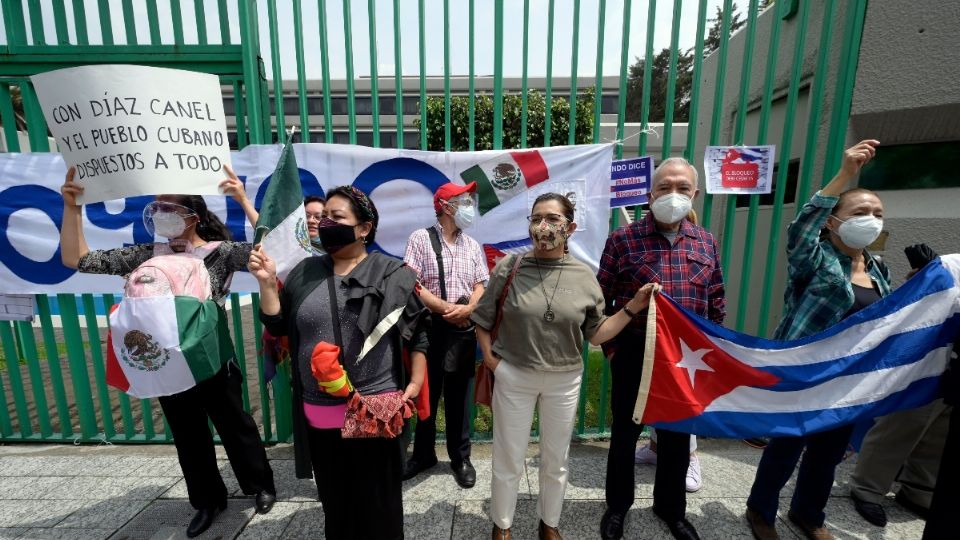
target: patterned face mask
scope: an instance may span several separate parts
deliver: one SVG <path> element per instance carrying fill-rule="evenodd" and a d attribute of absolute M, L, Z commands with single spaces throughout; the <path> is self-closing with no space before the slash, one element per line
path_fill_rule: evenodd
<path fill-rule="evenodd" d="M 543 220 L 536 224 L 531 223 L 529 230 L 530 235 L 535 244 L 538 249 L 545 251 L 556 249 L 564 244 L 569 236 L 566 222 L 562 223 L 551 223 L 546 220 Z"/>

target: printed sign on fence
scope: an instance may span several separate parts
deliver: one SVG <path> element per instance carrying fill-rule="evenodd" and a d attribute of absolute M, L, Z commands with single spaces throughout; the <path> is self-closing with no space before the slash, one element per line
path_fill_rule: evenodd
<path fill-rule="evenodd" d="M 653 158 L 649 156 L 612 161 L 611 170 L 611 191 L 610 208 L 633 206 L 647 203 L 649 190 L 653 169 Z"/>
<path fill-rule="evenodd" d="M 706 173 L 706 186 L 708 194 L 766 194 L 771 193 L 775 148 L 772 144 L 764 146 L 707 146 L 704 158 L 704 169 Z"/>
<path fill-rule="evenodd" d="M 218 76 L 188 71 L 129 65 L 98 65 L 56 70 L 31 77 L 47 123 L 68 166 L 76 166 L 75 180 L 86 189 L 78 203 L 85 204 L 133 196 L 166 193 L 213 195 L 218 193 L 217 183 L 226 176 L 222 168 L 230 163 L 230 152 Z"/>

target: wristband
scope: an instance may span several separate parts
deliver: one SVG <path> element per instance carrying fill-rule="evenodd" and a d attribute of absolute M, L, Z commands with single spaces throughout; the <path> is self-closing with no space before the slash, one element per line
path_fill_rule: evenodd
<path fill-rule="evenodd" d="M 623 307 L 623 311 L 629 316 L 633 319 L 637 318 L 640 314 L 629 309 L 628 305 L 625 303 Z"/>

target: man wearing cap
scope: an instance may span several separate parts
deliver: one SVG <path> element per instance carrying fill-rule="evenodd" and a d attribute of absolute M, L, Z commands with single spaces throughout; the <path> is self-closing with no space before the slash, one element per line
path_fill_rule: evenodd
<path fill-rule="evenodd" d="M 421 301 L 433 312 L 433 323 L 429 334 L 428 369 L 430 417 L 417 423 L 413 454 L 404 467 L 403 479 L 407 480 L 436 465 L 436 414 L 441 392 L 445 397 L 446 446 L 455 478 L 460 487 L 471 488 L 476 482 L 476 472 L 470 461 L 470 423 L 469 388 L 475 372 L 476 338 L 470 316 L 483 293 L 489 274 L 484 253 L 478 242 L 462 231 L 473 224 L 477 214 L 476 183 L 464 185 L 448 183 L 439 187 L 434 196 L 437 223 L 428 228 L 415 231 L 408 240 L 404 260 L 419 276 Z"/>

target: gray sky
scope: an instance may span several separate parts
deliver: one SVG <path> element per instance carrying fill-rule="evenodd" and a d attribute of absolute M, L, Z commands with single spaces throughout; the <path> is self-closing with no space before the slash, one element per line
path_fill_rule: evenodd
<path fill-rule="evenodd" d="M 555 0 L 553 76 L 570 75 L 573 40 L 573 0 Z M 475 0 L 475 74 L 493 74 L 494 0 Z M 450 58 L 452 75 L 465 75 L 469 73 L 468 0 L 450 0 Z M 519 76 L 522 70 L 523 1 L 505 0 L 504 35 L 504 75 Z M 581 0 L 578 75 L 593 76 L 596 72 L 599 0 Z M 528 71 L 532 77 L 546 74 L 548 0 L 530 0 L 529 47 Z M 399 0 L 403 75 L 419 75 L 418 0 Z M 358 78 L 370 75 L 370 55 L 368 1 L 350 0 L 351 8 L 354 74 Z M 393 1 L 375 0 L 379 75 L 388 76 L 395 74 Z M 430 75 L 443 75 L 443 0 L 426 0 L 426 72 Z M 605 75 L 619 75 L 622 28 L 623 0 L 608 0 L 604 29 L 603 71 Z M 327 26 L 332 78 L 344 78 L 346 71 L 342 0 L 327 0 Z M 282 73 L 284 79 L 296 79 L 292 0 L 276 0 Z M 303 4 L 305 65 L 307 78 L 320 78 L 320 64 L 317 1 L 305 0 Z M 630 28 L 630 62 L 644 53 L 648 2 L 636 0 L 632 2 Z M 696 36 L 698 0 L 675 0 L 683 4 L 679 40 L 681 48 L 693 47 Z M 657 5 L 654 45 L 656 51 L 669 45 L 674 2 L 660 0 Z M 267 0 L 259 0 L 262 55 L 267 65 L 268 77 L 272 75 Z M 211 42 L 220 42 L 217 0 L 204 0 L 207 32 Z M 193 0 L 177 0 L 181 3 L 186 43 L 197 43 Z M 96 0 L 83 0 L 87 14 L 88 30 L 92 44 L 101 42 Z M 149 31 L 144 0 L 135 0 L 138 40 L 142 43 L 149 43 Z M 162 42 L 173 43 L 169 1 L 159 0 Z M 115 40 L 121 43 L 125 41 L 120 0 L 110 0 Z M 45 30 L 48 43 L 56 41 L 51 0 L 40 0 L 45 15 Z M 229 8 L 233 40 L 239 36 L 235 0 L 231 0 Z M 711 17 L 721 0 L 708 0 L 707 16 Z M 72 2 L 65 2 L 69 21 L 73 19 Z M 0 25 L 0 42 L 7 43 L 3 29 Z M 70 23 L 71 43 L 76 39 Z"/>

